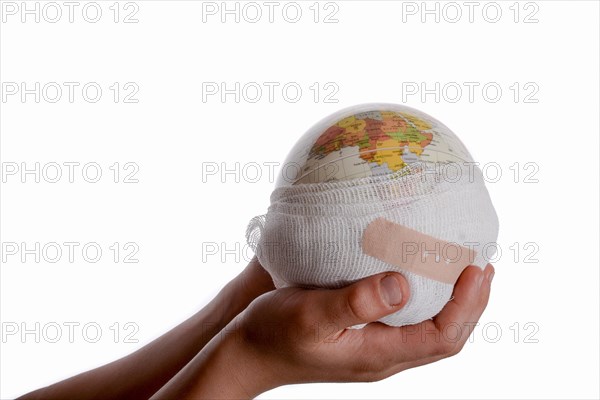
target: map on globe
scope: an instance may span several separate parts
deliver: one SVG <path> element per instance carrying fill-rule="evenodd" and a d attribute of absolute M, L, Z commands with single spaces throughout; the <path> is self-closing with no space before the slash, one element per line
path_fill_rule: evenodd
<path fill-rule="evenodd" d="M 423 113 L 386 110 L 360 112 L 343 118 L 326 128 L 305 137 L 296 147 L 297 154 L 291 154 L 287 162 L 295 162 L 299 167 L 299 172 L 290 184 L 327 182 L 393 173 L 400 171 L 409 164 L 417 161 L 439 163 L 467 161 L 472 158 L 460 140 L 445 126 L 438 121 Z"/>

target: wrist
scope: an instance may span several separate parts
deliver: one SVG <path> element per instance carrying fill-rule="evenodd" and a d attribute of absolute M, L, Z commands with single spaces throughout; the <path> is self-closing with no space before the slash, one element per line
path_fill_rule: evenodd
<path fill-rule="evenodd" d="M 255 256 L 250 262 L 247 267 L 223 288 L 217 297 L 218 307 L 222 314 L 222 318 L 225 326 L 248 306 L 254 299 L 267 292 L 275 289 L 271 276 L 261 266 Z"/>
<path fill-rule="evenodd" d="M 244 311 L 247 307 L 254 299 L 267 291 L 274 289 L 271 277 L 260 265 L 255 257 L 246 268 L 237 276 L 225 285 L 213 300 L 189 320 L 184 323 L 191 334 L 197 335 L 197 339 L 194 339 L 198 346 L 194 353 L 199 351 L 216 335 L 220 335 L 220 332 L 239 314 Z"/>
<path fill-rule="evenodd" d="M 197 365 L 198 377 L 196 384 L 198 392 L 194 393 L 194 397 L 203 398 L 228 399 L 246 399 L 253 398 L 264 392 L 280 385 L 277 381 L 277 375 L 270 364 L 245 340 L 243 328 L 236 318 L 221 331 L 207 346 L 199 355 L 201 362 Z"/>

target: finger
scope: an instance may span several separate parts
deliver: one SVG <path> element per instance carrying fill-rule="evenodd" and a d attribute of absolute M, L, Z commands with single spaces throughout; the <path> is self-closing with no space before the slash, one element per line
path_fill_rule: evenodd
<path fill-rule="evenodd" d="M 458 344 L 458 348 L 455 347 L 449 354 L 442 351 L 432 356 L 427 356 L 431 352 L 423 351 L 423 357 L 419 357 L 418 351 L 410 355 L 413 357 L 407 357 L 400 359 L 398 363 L 394 365 L 387 371 L 386 375 L 390 376 L 399 372 L 438 361 L 445 358 L 449 355 L 458 353 L 462 348 L 467 340 L 486 307 L 488 303 L 490 294 L 492 280 L 495 273 L 494 267 L 489 263 L 483 271 L 484 279 L 480 291 L 478 304 L 474 308 L 473 313 L 470 318 L 471 323 L 467 324 L 467 330 L 461 339 L 461 343 Z"/>
<path fill-rule="evenodd" d="M 489 263 L 483 271 L 477 267 L 469 267 L 469 271 L 464 271 L 455 287 L 453 300 L 448 302 L 442 311 L 434 318 L 434 322 L 438 328 L 442 333 L 442 340 L 446 343 L 441 343 L 441 347 L 446 350 L 445 356 L 449 356 L 454 355 L 460 352 L 474 329 L 486 306 L 490 295 L 490 279 L 493 275 L 494 269 Z M 448 335 L 447 332 L 455 332 L 457 335 Z"/>
<path fill-rule="evenodd" d="M 388 348 L 389 359 L 397 363 L 413 362 L 417 363 L 427 359 L 437 359 L 445 357 L 460 350 L 469 336 L 484 308 L 489 297 L 489 286 L 481 269 L 471 265 L 461 275 L 454 288 L 454 297 L 433 320 L 427 320 L 417 324 L 395 328 L 380 324 L 370 324 L 363 329 L 364 340 L 372 346 L 371 351 L 380 353 Z M 485 273 L 490 274 L 489 268 Z"/>
<path fill-rule="evenodd" d="M 311 293 L 311 305 L 320 319 L 329 323 L 335 323 L 340 330 L 352 326 L 372 322 L 397 311 L 405 305 L 409 297 L 409 284 L 401 274 L 393 272 L 387 273 L 379 274 L 366 278 L 340 289 L 328 290 L 316 290 Z"/>
<path fill-rule="evenodd" d="M 489 301 L 490 294 L 491 290 L 491 285 L 493 278 L 495 274 L 495 270 L 492 264 L 488 264 L 484 270 L 484 281 L 480 293 L 479 306 L 477 310 L 477 320 L 482 315 Z"/>
<path fill-rule="evenodd" d="M 462 339 L 458 344 L 458 351 L 460 351 L 468 339 L 478 322 L 488 303 L 491 289 L 491 280 L 494 274 L 494 269 L 492 265 L 488 264 L 482 273 L 483 279 L 477 295 L 477 299 L 471 303 L 469 303 L 471 311 L 470 315 L 464 320 L 459 322 L 463 325 Z"/>
<path fill-rule="evenodd" d="M 461 324 L 469 321 L 479 305 L 480 301 L 480 290 L 485 278 L 483 271 L 479 267 L 473 266 L 468 266 L 462 273 L 454 287 L 453 296 L 452 300 L 446 303 L 442 310 L 433 320 L 440 331 L 450 324 Z"/>

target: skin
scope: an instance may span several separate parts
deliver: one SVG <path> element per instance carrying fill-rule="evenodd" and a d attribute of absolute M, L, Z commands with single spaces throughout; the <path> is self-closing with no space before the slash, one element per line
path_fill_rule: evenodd
<path fill-rule="evenodd" d="M 255 298 L 266 292 L 274 289 L 272 281 L 268 274 L 254 258 L 240 274 L 226 285 L 210 303 L 197 313 L 176 327 L 130 355 L 95 369 L 80 374 L 49 386 L 24 395 L 19 399 L 147 399 L 164 385 L 204 348 L 206 344 Z"/>
<path fill-rule="evenodd" d="M 274 290 L 272 280 L 254 258 L 245 270 L 233 280 L 202 310 L 174 329 L 127 357 L 23 396 L 24 399 L 45 398 L 150 398 L 155 399 L 204 398 L 219 399 L 252 398 L 266 391 L 282 385 L 313 382 L 369 382 L 381 380 L 404 370 L 433 362 L 457 354 L 462 348 L 487 305 L 494 269 L 490 264 L 483 270 L 471 265 L 464 270 L 455 286 L 453 298 L 436 317 L 416 325 L 394 328 L 380 323 L 370 323 L 362 329 L 346 329 L 352 326 L 377 320 L 402 308 L 410 296 L 408 284 L 401 274 L 390 272 L 369 277 L 343 288 L 333 290 L 288 288 Z M 385 296 L 381 282 L 386 276 L 401 295 L 401 301 L 391 301 Z"/>

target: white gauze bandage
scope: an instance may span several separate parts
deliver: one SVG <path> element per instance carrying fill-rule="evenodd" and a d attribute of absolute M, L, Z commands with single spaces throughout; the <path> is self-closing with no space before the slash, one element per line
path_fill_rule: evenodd
<path fill-rule="evenodd" d="M 270 273 L 277 288 L 292 286 L 312 288 L 337 288 L 381 272 L 396 271 L 402 273 L 410 285 L 410 301 L 399 311 L 383 318 L 379 321 L 394 326 L 414 324 L 435 316 L 450 298 L 457 278 L 466 266 L 473 265 L 483 268 L 495 253 L 498 230 L 498 220 L 479 169 L 464 146 L 448 128 L 428 115 L 404 106 L 380 103 L 359 105 L 342 110 L 324 119 L 310 129 L 296 145 L 283 166 L 267 213 L 253 218 L 247 229 L 247 240 L 264 268 Z M 296 172 L 290 174 L 291 164 Z"/>

